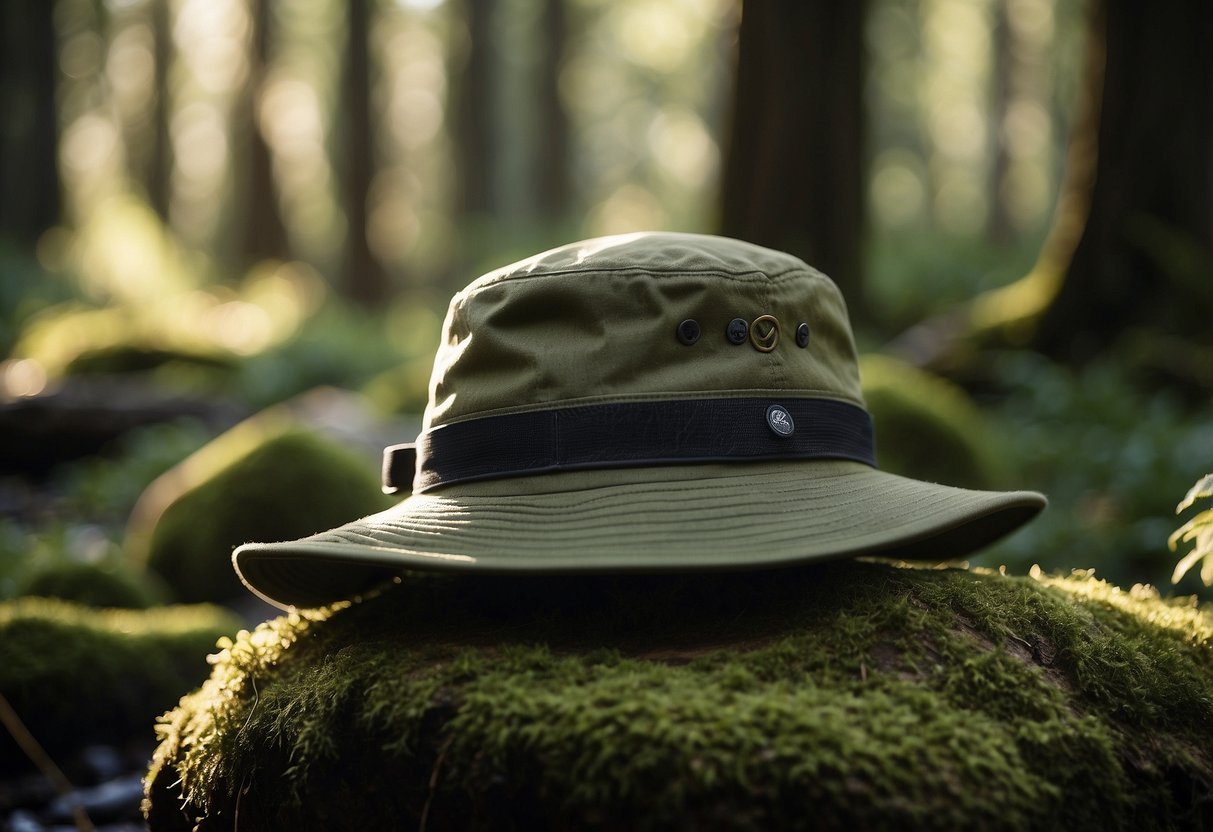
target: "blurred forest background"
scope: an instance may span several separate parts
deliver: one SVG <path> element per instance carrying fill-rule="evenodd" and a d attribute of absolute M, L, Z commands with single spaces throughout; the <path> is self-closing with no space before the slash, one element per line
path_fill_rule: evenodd
<path fill-rule="evenodd" d="M 1196 570 L 1172 589 L 1174 505 L 1213 462 L 1213 326 L 1213 11 L 1202 3 L 1132 4 L 1124 0 L 884 0 L 784 3 L 692 0 L 5 0 L 0 10 L 0 598 L 35 593 L 81 598 L 106 581 L 138 583 L 145 598 L 221 601 L 231 589 L 177 566 L 193 544 L 230 579 L 230 544 L 329 525 L 307 502 L 303 468 L 250 461 L 270 437 L 304 434 L 333 446 L 289 445 L 291 460 L 342 449 L 356 455 L 372 480 L 378 446 L 412 439 L 447 298 L 482 271 L 581 237 L 654 228 L 727 234 L 795 252 L 839 281 L 851 307 L 885 467 L 963 485 L 1039 488 L 1053 501 L 1040 521 L 974 562 L 1013 570 L 1089 568 L 1124 585 L 1150 581 L 1166 592 L 1205 592 Z M 219 526 L 274 490 L 304 517 L 252 529 L 236 518 L 217 538 L 198 531 Z M 336 519 L 380 507 L 371 495 Z"/>

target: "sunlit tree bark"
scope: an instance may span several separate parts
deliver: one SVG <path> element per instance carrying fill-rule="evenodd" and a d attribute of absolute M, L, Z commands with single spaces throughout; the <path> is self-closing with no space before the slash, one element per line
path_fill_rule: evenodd
<path fill-rule="evenodd" d="M 723 176 L 722 233 L 792 252 L 830 275 L 840 285 L 855 318 L 862 318 L 861 255 L 864 180 L 863 29 L 866 3 L 819 0 L 748 0 L 743 6 L 738 45 L 736 81 Z"/>
<path fill-rule="evenodd" d="M 53 19 L 54 3 L 49 0 L 6 0 L 0 7 L 0 237 L 7 237 L 21 244 L 32 246 L 44 231 L 57 223 L 61 212 L 61 186 L 57 163 L 56 84 L 57 78 L 56 37 Z"/>
<path fill-rule="evenodd" d="M 1105 56 L 1102 86 L 1088 89 L 1087 96 L 1098 97 L 1099 119 L 1076 127 L 1097 133 L 1097 140 L 1077 133 L 1072 140 L 1082 147 L 1097 146 L 1086 217 L 1070 257 L 1057 269 L 1060 285 L 1038 324 L 1034 340 L 1036 347 L 1061 359 L 1080 363 L 1096 356 L 1127 331 L 1146 328 L 1167 334 L 1213 342 L 1213 143 L 1213 4 L 1196 2 L 1138 4 L 1127 0 L 1096 0 L 1092 36 L 1103 43 Z M 1059 210 L 1058 223 L 1074 222 Z"/>

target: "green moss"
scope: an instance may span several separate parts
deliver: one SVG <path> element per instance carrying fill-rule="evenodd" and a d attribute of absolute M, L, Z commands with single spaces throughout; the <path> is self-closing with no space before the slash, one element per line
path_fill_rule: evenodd
<path fill-rule="evenodd" d="M 277 619 L 225 643 L 210 680 L 163 719 L 145 807 L 153 829 L 224 828 L 257 829 L 476 828 L 1167 829 L 1213 822 L 1213 613 L 1139 592 L 1126 593 L 1083 574 L 1065 578 L 1012 578 L 984 571 L 906 569 L 866 561 L 758 574 L 598 578 L 415 577 L 363 602 Z"/>
<path fill-rule="evenodd" d="M 882 469 L 913 478 L 970 488 L 998 488 L 1005 478 L 994 438 L 981 415 L 963 390 L 943 379 L 887 356 L 865 355 L 860 360 L 860 372 L 866 405 L 874 420 L 879 463 Z"/>
<path fill-rule="evenodd" d="M 231 566 L 232 549 L 243 542 L 288 540 L 303 537 L 386 508 L 391 503 L 381 492 L 378 474 L 373 465 L 327 439 L 279 421 L 276 415 L 236 427 L 153 484 L 135 509 L 127 539 L 127 550 L 168 582 L 177 599 L 185 602 L 222 601 L 246 596 Z"/>
<path fill-rule="evenodd" d="M 143 609 L 165 602 L 166 588 L 154 577 L 127 567 L 108 568 L 99 564 L 67 562 L 59 562 L 47 566 L 31 574 L 18 589 L 17 596 L 37 596 L 61 599 L 92 607 L 109 607 Z"/>
<path fill-rule="evenodd" d="M 206 657 L 221 634 L 233 632 L 240 623 L 231 614 L 209 606 L 159 608 L 145 611 L 97 610 L 49 599 L 26 598 L 0 603 L 0 691 L 51 756 L 95 742 L 119 743 L 145 732 L 151 739 L 150 721 L 207 675 Z M 0 769 L 21 768 L 28 763 L 6 733 L 0 733 Z"/>

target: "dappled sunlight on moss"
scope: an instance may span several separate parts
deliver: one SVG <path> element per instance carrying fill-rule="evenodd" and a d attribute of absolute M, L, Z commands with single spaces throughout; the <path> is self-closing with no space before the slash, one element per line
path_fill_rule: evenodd
<path fill-rule="evenodd" d="M 1195 596 L 1162 599 L 1157 589 L 1147 584 L 1136 584 L 1127 591 L 1094 576 L 1094 570 L 1075 570 L 1067 577 L 1052 576 L 1036 571 L 1032 575 L 1042 583 L 1076 597 L 1107 606 L 1128 614 L 1145 625 L 1171 631 L 1193 646 L 1213 648 L 1213 613 L 1208 606 L 1200 606 Z"/>
<path fill-rule="evenodd" d="M 46 621 L 67 627 L 78 627 L 94 633 L 119 633 L 137 637 L 159 637 L 170 638 L 189 635 L 201 629 L 215 628 L 217 622 L 226 625 L 234 624 L 236 620 L 232 614 L 208 605 L 161 607 L 145 610 L 111 609 L 96 609 L 53 599 L 26 597 L 0 603 L 0 626 L 7 626 L 19 621 L 30 620 Z"/>

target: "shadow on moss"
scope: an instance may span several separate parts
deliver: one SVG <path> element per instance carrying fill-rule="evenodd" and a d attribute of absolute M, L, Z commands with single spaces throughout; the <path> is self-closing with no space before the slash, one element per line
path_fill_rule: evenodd
<path fill-rule="evenodd" d="M 57 600 L 31 597 L 0 603 L 0 690 L 29 729 L 52 756 L 93 743 L 121 744 L 142 733 L 151 741 L 150 722 L 207 675 L 206 657 L 222 634 L 233 632 L 240 624 L 234 616 L 213 606 L 169 607 L 147 610 L 96 610 Z M 20 769 L 29 765 L 7 734 L 0 732 L 0 771 Z"/>
<path fill-rule="evenodd" d="M 852 562 L 757 574 L 615 578 L 515 578 L 417 577 L 361 602 L 272 620 L 224 645 L 211 679 L 164 719 L 145 806 L 153 830 L 206 828 L 275 829 L 309 826 L 324 829 L 975 828 L 1161 829 L 1209 824 L 1213 785 L 1213 617 L 1206 611 L 1120 590 L 1086 576 L 1032 579 L 961 570 L 925 570 Z"/>

